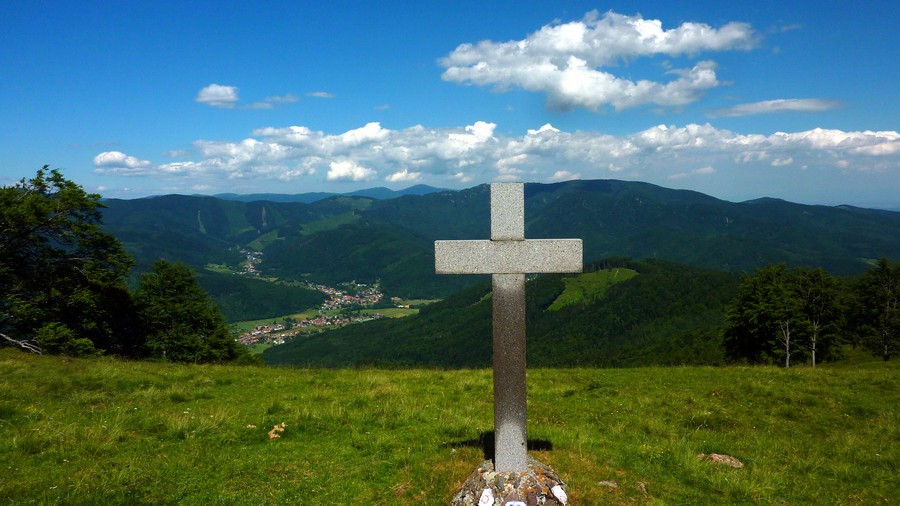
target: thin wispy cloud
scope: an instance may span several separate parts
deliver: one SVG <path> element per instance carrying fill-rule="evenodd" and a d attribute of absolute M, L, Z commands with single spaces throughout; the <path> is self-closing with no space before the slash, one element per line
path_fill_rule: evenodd
<path fill-rule="evenodd" d="M 583 108 L 598 112 L 609 106 L 619 110 L 650 104 L 661 106 L 682 106 L 696 101 L 708 90 L 722 85 L 716 74 L 717 63 L 708 59 L 698 61 L 689 68 L 665 69 L 657 80 L 633 80 L 615 75 L 619 66 L 637 58 L 657 56 L 693 56 L 702 53 L 752 49 L 758 44 L 759 36 L 749 24 L 732 22 L 717 28 L 703 23 L 685 23 L 670 29 L 663 29 L 662 21 L 608 12 L 601 17 L 595 10 L 579 21 L 547 25 L 523 39 L 504 42 L 484 41 L 462 44 L 438 62 L 446 69 L 441 76 L 445 80 L 468 85 L 489 86 L 500 92 L 516 87 L 546 95 L 548 106 L 560 109 Z"/>
<path fill-rule="evenodd" d="M 279 104 L 287 104 L 296 102 L 300 99 L 293 94 L 288 94 L 277 96 L 270 96 L 261 101 L 251 103 L 247 105 L 239 105 L 239 88 L 235 86 L 231 86 L 215 84 L 210 84 L 199 91 L 195 99 L 196 102 L 218 108 L 231 109 L 272 109 Z"/>
<path fill-rule="evenodd" d="M 268 103 L 294 103 L 299 101 L 298 97 L 292 94 L 286 94 L 284 95 L 267 97 L 264 101 Z"/>
<path fill-rule="evenodd" d="M 336 97 L 335 96 L 335 95 L 329 92 L 323 91 L 315 91 L 307 93 L 307 96 L 315 98 L 324 98 L 328 99 Z"/>
<path fill-rule="evenodd" d="M 717 173 L 716 169 L 710 166 L 706 166 L 687 172 L 678 172 L 667 176 L 667 179 L 671 181 L 675 181 L 683 179 L 686 179 L 697 176 L 704 176 Z"/>
<path fill-rule="evenodd" d="M 841 102 L 833 100 L 815 99 L 779 99 L 741 104 L 712 111 L 707 115 L 714 118 L 721 117 L 732 117 L 789 112 L 821 112 L 833 109 L 842 106 Z"/>

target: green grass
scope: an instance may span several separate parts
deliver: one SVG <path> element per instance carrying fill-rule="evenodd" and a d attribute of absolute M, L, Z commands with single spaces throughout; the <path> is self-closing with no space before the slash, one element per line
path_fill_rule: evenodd
<path fill-rule="evenodd" d="M 273 344 L 265 343 L 255 343 L 246 347 L 250 353 L 258 355 L 263 353 L 267 349 L 273 346 Z"/>
<path fill-rule="evenodd" d="M 240 333 L 247 332 L 254 329 L 257 326 L 262 326 L 281 322 L 286 318 L 291 318 L 297 321 L 314 318 L 319 315 L 333 316 L 341 313 L 341 309 L 323 310 L 313 308 L 301 312 L 269 318 L 236 322 L 230 324 L 232 329 Z M 361 310 L 363 312 L 380 313 L 389 318 L 399 318 L 419 313 L 419 309 L 393 308 L 386 308 L 372 309 L 366 308 Z"/>
<path fill-rule="evenodd" d="M 548 309 L 555 311 L 572 304 L 588 303 L 603 297 L 608 287 L 616 283 L 626 281 L 636 276 L 637 272 L 631 269 L 623 268 L 613 268 L 562 278 L 565 285 L 564 290 Z"/>
<path fill-rule="evenodd" d="M 220 264 L 208 263 L 203 269 L 213 272 L 224 274 L 230 274 L 234 273 L 234 269 L 230 267 L 226 264 Z"/>
<path fill-rule="evenodd" d="M 403 305 L 419 306 L 423 306 L 435 303 L 440 301 L 442 299 L 401 299 L 396 303 Z"/>
<path fill-rule="evenodd" d="M 305 311 L 284 315 L 254 320 L 250 320 L 235 322 L 230 324 L 231 328 L 240 333 L 247 332 L 258 326 L 263 326 L 275 323 L 282 323 L 287 318 L 293 318 L 296 322 L 304 319 L 315 318 L 319 313 L 319 309 L 312 308 Z"/>
<path fill-rule="evenodd" d="M 414 315 L 419 313 L 419 309 L 411 308 L 381 308 L 377 309 L 367 310 L 374 313 L 379 313 L 389 318 L 399 318 Z"/>
<path fill-rule="evenodd" d="M 2 348 L 0 358 L 0 504 L 368 504 L 444 505 L 483 457 L 478 437 L 492 428 L 491 370 L 307 370 L 202 366 L 40 357 Z M 900 369 L 896 361 L 860 367 L 778 368 L 762 367 L 529 370 L 529 435 L 535 457 L 553 466 L 568 483 L 572 504 L 897 504 L 900 491 Z M 700 460 L 697 455 L 714 452 L 735 456 L 747 465 L 733 470 Z M 270 439 L 266 433 L 279 423 L 287 424 L 279 439 Z"/>
<path fill-rule="evenodd" d="M 254 250 L 259 251 L 263 251 L 266 247 L 272 243 L 283 239 L 279 237 L 278 230 L 272 230 L 261 235 L 249 243 L 248 243 L 247 247 Z"/>
<path fill-rule="evenodd" d="M 318 221 L 303 224 L 300 232 L 304 235 L 310 235 L 321 232 L 332 230 L 346 224 L 356 223 L 360 220 L 360 216 L 352 211 L 329 217 Z"/>

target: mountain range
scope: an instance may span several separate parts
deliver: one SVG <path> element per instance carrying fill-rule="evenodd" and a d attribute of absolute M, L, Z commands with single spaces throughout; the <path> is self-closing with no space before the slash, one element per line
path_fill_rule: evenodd
<path fill-rule="evenodd" d="M 489 237 L 489 186 L 483 185 L 459 191 L 442 191 L 384 199 L 343 195 L 331 196 L 311 203 L 260 201 L 245 202 L 212 197 L 172 195 L 141 199 L 105 201 L 104 224 L 136 258 L 139 270 L 146 270 L 158 258 L 182 261 L 201 271 L 212 263 L 236 267 L 247 257 L 241 250 L 262 251 L 261 276 L 290 280 L 304 279 L 326 284 L 349 281 L 370 282 L 380 280 L 385 293 L 406 297 L 443 298 L 482 279 L 476 276 L 439 276 L 434 273 L 433 242 L 438 239 L 472 239 Z M 810 206 L 767 198 L 734 204 L 692 191 L 668 189 L 645 183 L 610 180 L 586 180 L 525 186 L 526 236 L 530 238 L 582 238 L 586 262 L 617 256 L 666 260 L 722 272 L 747 272 L 759 266 L 776 263 L 822 267 L 836 275 L 859 274 L 878 257 L 900 258 L 900 213 L 847 206 Z"/>
<path fill-rule="evenodd" d="M 294 202 L 313 203 L 333 196 L 353 196 L 366 197 L 379 200 L 394 198 L 406 195 L 424 195 L 446 190 L 420 184 L 401 190 L 393 190 L 383 187 L 364 189 L 342 194 L 326 192 L 311 192 L 299 194 L 279 194 L 271 193 L 241 194 L 227 193 L 212 195 L 217 198 L 242 202 L 266 201 L 275 202 Z"/>

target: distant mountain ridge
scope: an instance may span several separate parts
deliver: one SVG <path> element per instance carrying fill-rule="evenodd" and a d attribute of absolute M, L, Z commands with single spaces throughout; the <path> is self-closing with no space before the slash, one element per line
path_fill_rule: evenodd
<path fill-rule="evenodd" d="M 359 190 L 347 193 L 315 192 L 296 194 L 263 193 L 247 194 L 224 193 L 213 195 L 213 197 L 227 200 L 243 202 L 265 201 L 274 202 L 293 202 L 312 203 L 336 196 L 356 196 L 372 198 L 379 200 L 395 198 L 407 195 L 422 195 L 449 190 L 418 184 L 402 190 L 394 190 L 384 187 L 378 187 Z"/>
<path fill-rule="evenodd" d="M 243 258 L 240 248 L 262 251 L 261 274 L 286 280 L 307 279 L 325 284 L 354 280 L 365 282 L 380 280 L 386 294 L 440 299 L 472 283 L 477 277 L 435 275 L 432 243 L 438 239 L 489 238 L 489 185 L 481 185 L 464 190 L 435 192 L 384 199 L 361 196 L 335 195 L 311 203 L 259 201 L 243 202 L 212 197 L 170 196 L 131 200 L 106 200 L 104 227 L 121 239 L 143 269 L 159 258 L 183 261 L 201 271 L 208 263 L 238 265 Z M 740 203 L 727 202 L 693 191 L 668 189 L 646 183 L 611 180 L 583 180 L 549 184 L 526 184 L 526 238 L 582 238 L 586 262 L 615 256 L 660 259 L 718 271 L 743 273 L 772 262 L 823 267 L 835 274 L 859 274 L 877 257 L 900 259 L 900 213 L 843 206 L 836 207 L 800 205 L 776 199 L 761 199 Z"/>

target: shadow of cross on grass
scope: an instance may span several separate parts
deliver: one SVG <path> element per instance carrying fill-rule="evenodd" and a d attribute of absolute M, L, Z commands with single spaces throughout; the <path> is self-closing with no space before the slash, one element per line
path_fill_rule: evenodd
<path fill-rule="evenodd" d="M 493 458 L 495 451 L 495 431 L 485 431 L 480 433 L 478 438 L 445 443 L 443 447 L 452 448 L 482 448 L 485 461 Z M 544 439 L 527 439 L 527 451 L 550 451 L 554 448 L 552 442 Z"/>
<path fill-rule="evenodd" d="M 527 455 L 525 316 L 525 273 L 566 273 L 582 271 L 583 246 L 581 239 L 526 240 L 524 236 L 524 183 L 492 183 L 490 189 L 490 240 L 435 241 L 435 266 L 437 274 L 492 274 L 492 300 L 494 411 L 495 442 L 493 456 L 495 470 L 499 472 L 524 472 L 528 470 Z"/>

